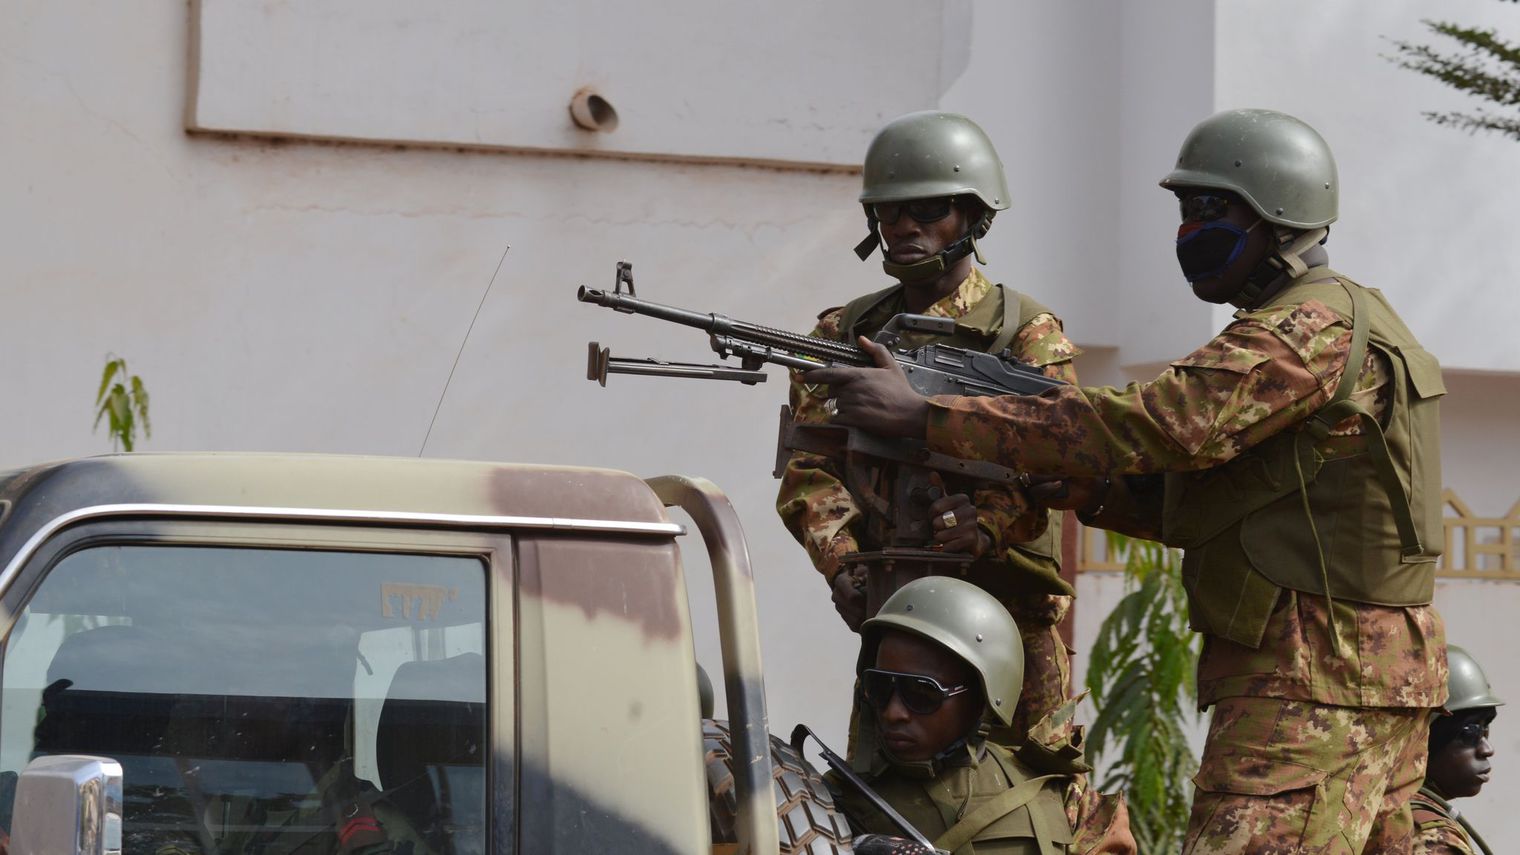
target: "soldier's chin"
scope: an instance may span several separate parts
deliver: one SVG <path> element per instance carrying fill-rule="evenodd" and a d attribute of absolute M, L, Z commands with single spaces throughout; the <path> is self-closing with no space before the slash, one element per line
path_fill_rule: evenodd
<path fill-rule="evenodd" d="M 1219 276 L 1212 276 L 1196 280 L 1189 283 L 1195 297 L 1206 302 L 1214 304 L 1223 304 L 1228 302 L 1237 289 L 1226 286 Z"/>

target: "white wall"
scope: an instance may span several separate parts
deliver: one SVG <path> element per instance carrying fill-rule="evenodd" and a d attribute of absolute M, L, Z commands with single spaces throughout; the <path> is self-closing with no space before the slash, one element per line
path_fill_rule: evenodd
<path fill-rule="evenodd" d="M 1187 284 L 1177 269 L 1174 248 L 1177 213 L 1175 197 L 1156 184 L 1173 166 L 1185 131 L 1213 112 L 1214 71 L 1210 49 L 1214 19 L 1213 3 L 1208 0 L 1166 0 L 1156 4 L 1123 3 L 1120 14 L 1123 24 L 1120 73 L 1116 84 L 1121 96 L 1119 134 L 1115 141 L 1119 166 L 1117 251 L 1118 275 L 1106 303 L 1116 315 L 1119 362 L 1127 366 L 1151 365 L 1182 356 L 1218 329 L 1208 306 L 1192 298 Z"/>
<path fill-rule="evenodd" d="M 1513 334 L 1513 319 L 1520 314 L 1520 293 L 1512 286 L 1520 261 L 1520 243 L 1514 242 L 1514 187 L 1520 186 L 1520 143 L 1491 135 L 1474 136 L 1427 122 L 1421 112 L 1470 111 L 1484 104 L 1387 61 L 1396 40 L 1430 44 L 1448 53 L 1458 43 L 1435 36 L 1421 25 L 1421 19 L 1452 20 L 1467 25 L 1497 28 L 1512 41 L 1520 35 L 1520 6 L 1486 0 L 1394 0 L 1390 2 L 1326 3 L 1310 0 L 1282 0 L 1272 3 L 1219 2 L 1216 106 L 1221 109 L 1246 106 L 1279 109 L 1299 116 L 1320 131 L 1336 153 L 1341 182 L 1341 218 L 1328 243 L 1333 266 L 1367 285 L 1384 290 L 1425 345 L 1449 368 L 1520 372 L 1520 345 Z"/>
<path fill-rule="evenodd" d="M 440 0 L 422 5 L 408 0 L 343 0 L 298 4 L 268 0 L 193 0 L 187 123 L 200 130 L 516 149 L 597 151 L 663 158 L 676 156 L 854 165 L 880 123 L 901 113 L 933 106 L 942 90 L 939 78 L 919 63 L 880 62 L 882 38 L 911 38 L 925 46 L 916 53 L 933 68 L 942 44 L 962 56 L 969 0 L 838 0 L 824 5 L 800 0 L 718 6 L 698 0 L 673 0 L 635 6 L 613 0 Z M 567 120 L 571 95 L 588 86 L 610 101 L 620 119 L 614 134 L 587 134 Z"/>
<path fill-rule="evenodd" d="M 773 730 L 807 719 L 840 745 L 854 647 L 803 554 L 773 517 L 770 471 L 782 375 L 759 387 L 614 376 L 605 390 L 583 380 L 586 340 L 596 338 L 619 355 L 709 361 L 702 335 L 573 302 L 575 285 L 608 286 L 616 260 L 632 260 L 642 296 L 806 330 L 817 311 L 884 284 L 876 260 L 860 264 L 848 250 L 863 234 L 853 174 L 315 142 L 292 143 L 183 133 L 190 37 L 186 4 L 18 1 L 0 15 L 0 147 L 0 222 L 8 239 L 0 259 L 0 399 L 9 405 L 0 468 L 108 449 L 104 436 L 89 432 L 94 385 L 107 350 L 125 356 L 152 388 L 156 432 L 147 450 L 238 449 L 417 454 L 461 341 L 506 245 L 512 245 L 467 344 L 427 449 L 427 455 L 613 466 L 646 475 L 675 471 L 708 476 L 729 491 L 747 527 L 758 576 Z M 1508 22 L 1520 12 L 1502 3 L 1303 5 L 1172 1 L 1148 3 L 951 1 L 934 37 L 896 32 L 892 19 L 860 18 L 850 44 L 909 45 L 862 56 L 924 70 L 947 108 L 965 110 L 989 128 L 1007 164 L 1014 201 L 986 242 L 991 274 L 1056 307 L 1076 341 L 1093 349 L 1089 381 L 1116 382 L 1191 349 L 1218 328 L 1221 317 L 1189 296 L 1171 254 L 1176 206 L 1157 186 L 1187 129 L 1216 109 L 1250 103 L 1282 107 L 1320 125 L 1341 156 L 1345 219 L 1330 246 L 1343 270 L 1387 291 L 1448 367 L 1520 371 L 1504 322 L 1520 307 L 1504 284 L 1515 263 L 1499 187 L 1514 186 L 1520 146 L 1426 126 L 1417 111 L 1446 105 L 1445 91 L 1382 62 L 1376 34 L 1404 32 L 1432 13 Z M 1520 390 L 1514 375 L 1451 374 L 1444 418 L 1447 481 L 1481 513 L 1502 514 L 1520 493 L 1514 440 Z M 1517 587 L 1444 582 L 1439 597 L 1455 639 L 1492 658 L 1498 686 L 1520 686 L 1520 667 L 1508 668 L 1506 614 Z M 687 549 L 702 661 L 717 670 L 704 555 Z M 1084 652 L 1118 582 L 1094 576 L 1081 581 L 1077 647 Z M 1264 91 L 1268 62 L 1286 67 L 1291 89 Z M 841 34 L 820 29 L 810 49 L 835 50 Z M 864 115 L 875 93 L 850 87 Z M 1424 287 L 1411 272 L 1430 270 L 1443 284 Z M 1508 793 L 1502 765 L 1492 798 Z M 791 93 L 805 114 L 814 95 Z"/>
<path fill-rule="evenodd" d="M 1119 176 L 1114 144 L 1119 130 L 1119 92 L 1112 84 L 1119 70 L 1120 21 L 1097 3 L 991 3 L 977 4 L 969 68 L 945 94 L 941 106 L 973 116 L 995 141 L 1007 175 L 1012 201 L 1010 209 L 1000 213 L 982 247 L 989 262 L 988 275 L 1053 307 L 1065 322 L 1067 331 L 1083 344 L 1109 342 L 1115 333 L 1115 319 L 1106 302 L 1118 274 L 1115 256 L 1106 250 L 1119 213 L 1107 200 Z M 1097 251 L 1072 251 L 1084 244 Z"/>
<path fill-rule="evenodd" d="M 587 339 L 598 339 L 620 354 L 708 361 L 705 336 L 574 302 L 576 285 L 609 286 L 616 260 L 631 259 L 643 296 L 806 330 L 819 310 L 879 285 L 879 267 L 861 265 L 850 252 L 862 229 L 856 176 L 757 168 L 272 141 L 184 134 L 189 15 L 183 2 L 59 4 L 38 1 L 8 4 L 0 30 L 0 106 L 18 120 L 0 123 L 7 160 L 0 183 L 5 308 L 0 318 L 0 394 L 10 412 L 0 467 L 109 450 L 105 436 L 90 433 L 91 402 L 106 352 L 122 354 L 151 387 L 156 430 L 147 450 L 235 449 L 417 454 L 467 328 L 507 244 L 512 245 L 465 348 L 427 449 L 429 456 L 613 466 L 649 476 L 671 471 L 705 475 L 727 488 L 749 529 L 760 586 L 772 714 L 778 729 L 805 718 L 841 745 L 854 643 L 834 615 L 823 585 L 771 511 L 776 413 L 786 394 L 781 373 L 761 387 L 617 377 L 605 390 L 584 379 Z M 695 601 L 703 661 L 718 674 L 709 595 Z M 856 24 L 882 43 L 904 38 L 889 20 Z M 922 51 L 937 81 L 939 40 Z M 837 40 L 820 30 L 812 47 L 826 52 Z M 706 572 L 699 548 L 692 548 L 692 577 Z"/>

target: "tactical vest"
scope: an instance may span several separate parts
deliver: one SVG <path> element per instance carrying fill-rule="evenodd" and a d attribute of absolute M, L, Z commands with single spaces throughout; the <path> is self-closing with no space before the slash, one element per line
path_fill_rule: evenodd
<path fill-rule="evenodd" d="M 931 341 L 965 349 L 997 354 L 1007 349 L 1019 331 L 1040 314 L 1054 314 L 1041 303 L 996 283 L 995 290 L 959 319 L 953 335 L 924 337 L 921 342 L 910 335 L 903 336 L 906 342 L 915 345 Z M 1059 578 L 1062 514 L 1051 514 L 1044 534 L 1032 541 L 1013 545 L 1006 559 L 1021 571 L 1042 581 L 1029 592 L 1070 594 L 1069 585 Z M 859 335 L 872 336 L 893 316 L 888 307 L 901 296 L 904 286 L 898 284 L 852 300 L 841 309 L 840 320 L 841 340 L 852 343 Z M 999 595 L 1011 594 L 1007 591 L 993 591 Z"/>
<path fill-rule="evenodd" d="M 1361 603 L 1395 606 L 1428 605 L 1433 595 L 1435 561 L 1444 546 L 1437 400 L 1445 391 L 1436 359 L 1425 351 L 1377 290 L 1364 288 L 1324 267 L 1306 273 L 1256 311 L 1317 300 L 1353 323 L 1352 347 L 1334 396 L 1319 412 L 1219 466 L 1204 471 L 1167 474 L 1162 526 L 1164 543 L 1184 548 L 1183 574 L 1193 628 L 1253 648 L 1259 647 L 1268 620 L 1283 588 Z M 1391 368 L 1392 397 L 1382 425 L 1350 399 L 1369 347 L 1384 357 Z M 1361 421 L 1361 435 L 1329 436 L 1330 429 L 1352 416 Z"/>
<path fill-rule="evenodd" d="M 910 823 L 938 846 L 957 855 L 1056 855 L 1067 852 L 1074 838 L 1064 804 L 1063 789 L 1071 779 L 1066 774 L 1040 775 L 1017 761 L 1004 747 L 989 743 L 977 766 L 947 769 L 936 776 L 917 777 L 897 772 L 890 767 L 869 781 L 872 788 Z M 848 816 L 868 833 L 900 834 L 885 816 L 847 785 L 836 784 L 840 789 L 838 799 Z"/>

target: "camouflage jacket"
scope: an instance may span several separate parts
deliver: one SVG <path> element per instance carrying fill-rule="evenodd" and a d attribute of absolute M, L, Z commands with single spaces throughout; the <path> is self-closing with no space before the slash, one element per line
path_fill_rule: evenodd
<path fill-rule="evenodd" d="M 828 458 L 795 452 L 786 466 L 777 500 L 777 510 L 788 530 L 806 549 L 816 568 L 831 582 L 840 567 L 840 555 L 876 547 L 861 542 L 865 535 L 860 511 Z M 978 524 L 992 541 L 989 554 L 1000 555 L 1013 545 L 1035 539 L 1045 530 L 1046 514 L 1033 512 L 1026 497 L 1018 487 L 985 488 L 977 490 L 971 499 L 978 509 Z M 1042 367 L 1046 375 L 1075 383 L 1076 377 L 1070 360 L 1078 351 L 1064 335 L 1059 319 L 1042 312 L 1020 330 L 1010 346 L 1017 360 Z M 961 319 L 974 315 L 990 335 L 1001 325 L 1001 295 L 997 288 L 975 268 L 956 290 L 927 309 L 924 314 Z M 823 408 L 827 389 L 802 384 L 794 373 L 789 395 L 796 421 L 819 424 L 828 420 Z M 840 328 L 841 308 L 823 311 L 811 335 L 841 341 L 846 335 Z M 873 332 L 902 307 L 892 306 L 864 318 L 862 324 Z M 904 337 L 910 346 L 925 343 Z M 987 322 L 984 318 L 997 318 L 997 326 Z"/>
<path fill-rule="evenodd" d="M 1325 405 L 1339 384 L 1350 347 L 1351 325 L 1319 301 L 1239 313 L 1223 331 L 1149 383 L 1133 383 L 1124 388 L 1063 388 L 1038 396 L 931 399 L 927 435 L 930 448 L 964 458 L 990 460 L 1035 474 L 1116 477 L 1100 524 L 1137 537 L 1159 538 L 1162 492 L 1152 475 L 1214 467 L 1281 431 L 1292 429 Z M 1257 650 L 1207 636 L 1199 668 L 1200 704 L 1231 696 L 1262 696 L 1350 706 L 1436 706 L 1445 698 L 1444 629 L 1433 606 L 1391 607 L 1335 601 L 1336 622 L 1353 647 L 1348 657 L 1338 654 L 1331 640 L 1329 613 L 1324 599 L 1284 593 Z M 1382 419 L 1388 408 L 1391 367 L 1371 349 L 1351 397 Z M 1349 420 L 1334 433 L 1357 433 L 1361 428 Z"/>
<path fill-rule="evenodd" d="M 1410 799 L 1415 827 L 1411 855 L 1488 855 L 1489 849 L 1471 838 L 1446 801 L 1422 786 L 1418 794 Z"/>

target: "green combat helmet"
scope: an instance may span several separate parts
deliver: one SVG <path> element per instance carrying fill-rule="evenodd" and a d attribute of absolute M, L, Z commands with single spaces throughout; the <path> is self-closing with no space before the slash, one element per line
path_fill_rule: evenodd
<path fill-rule="evenodd" d="M 1456 645 L 1447 644 L 1447 655 L 1449 670 L 1448 687 L 1450 696 L 1443 708 L 1452 713 L 1475 708 L 1500 706 L 1506 703 L 1493 694 L 1489 681 L 1476 660 L 1464 649 Z"/>
<path fill-rule="evenodd" d="M 1261 109 L 1238 109 L 1218 113 L 1198 124 L 1183 141 L 1174 169 L 1158 183 L 1173 192 L 1191 188 L 1223 189 L 1238 194 L 1266 221 L 1275 227 L 1279 248 L 1270 262 L 1276 270 L 1285 270 L 1293 277 L 1301 276 L 1308 267 L 1300 259 L 1301 254 L 1327 237 L 1329 225 L 1338 219 L 1338 175 L 1332 152 L 1320 134 L 1301 120 L 1280 112 Z"/>
<path fill-rule="evenodd" d="M 958 578 L 930 576 L 909 582 L 890 597 L 876 615 L 862 624 L 863 635 L 892 629 L 914 634 L 944 647 L 971 665 L 979 675 L 988 711 L 1004 726 L 1009 726 L 1021 691 L 1024 667 L 1023 644 L 1014 620 L 1004 606 L 983 589 Z"/>
<path fill-rule="evenodd" d="M 1009 208 L 1009 196 L 1003 166 L 989 137 L 981 127 L 964 115 L 939 111 L 912 112 L 891 121 L 879 131 L 870 143 L 863 166 L 863 188 L 859 200 L 866 208 L 869 234 L 854 250 L 863 261 L 879 246 L 878 224 L 870 209 L 872 204 L 964 195 L 976 196 L 987 212 L 964 236 L 936 256 L 908 265 L 898 265 L 886 259 L 882 264 L 888 274 L 903 281 L 922 281 L 932 278 L 966 255 L 974 252 L 984 264 L 975 242 L 987 232 L 995 212 Z"/>

